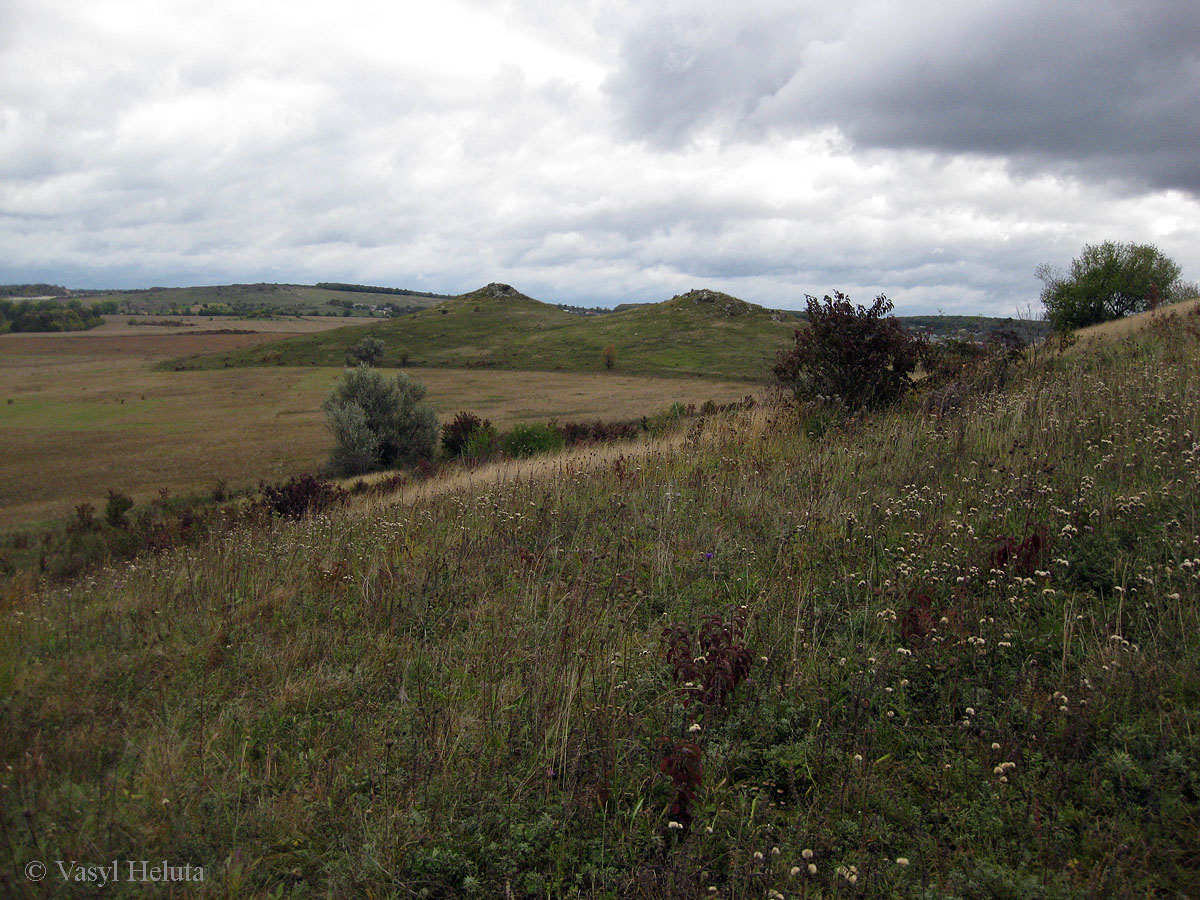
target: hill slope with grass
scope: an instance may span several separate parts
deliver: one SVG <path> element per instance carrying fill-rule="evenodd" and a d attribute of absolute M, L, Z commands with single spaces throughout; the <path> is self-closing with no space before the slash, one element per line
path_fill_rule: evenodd
<path fill-rule="evenodd" d="M 969 397 L 959 411 L 934 418 L 917 401 L 829 429 L 817 440 L 788 409 L 714 418 L 638 457 L 602 455 L 545 466 L 537 478 L 479 482 L 423 499 L 374 501 L 298 520 L 257 521 L 60 589 L 13 581 L 2 600 L 0 812 L 12 865 L 0 869 L 6 896 L 35 895 L 18 872 L 27 859 L 162 859 L 203 866 L 209 896 L 720 898 L 796 897 L 1128 898 L 1200 896 L 1200 321 L 1166 316 L 1123 339 L 1021 364 L 1004 390 Z M 109 885 L 110 896 L 140 896 L 137 884 Z"/>
<path fill-rule="evenodd" d="M 693 291 L 662 303 L 636 307 L 599 316 L 580 317 L 527 297 L 508 286 L 493 284 L 425 311 L 360 329 L 344 329 L 337 337 L 305 336 L 249 351 L 186 359 L 175 364 L 187 368 L 215 368 L 251 365 L 343 365 L 348 349 L 368 333 L 384 342 L 383 366 L 480 367 L 542 371 L 603 371 L 603 349 L 610 344 L 616 348 L 616 370 L 628 374 L 673 374 L 761 380 L 775 352 L 787 343 L 797 323 L 793 317 L 711 291 Z"/>

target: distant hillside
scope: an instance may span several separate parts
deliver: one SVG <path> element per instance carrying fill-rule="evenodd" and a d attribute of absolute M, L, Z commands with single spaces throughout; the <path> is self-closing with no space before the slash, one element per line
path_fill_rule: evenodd
<path fill-rule="evenodd" d="M 972 316 L 924 315 L 920 316 L 897 316 L 898 321 L 907 328 L 926 333 L 935 338 L 973 337 L 982 338 L 1001 331 L 1013 331 L 1027 341 L 1039 340 L 1051 333 L 1052 328 L 1046 320 L 1037 320 Z"/>
<path fill-rule="evenodd" d="M 64 297 L 71 296 L 72 292 L 65 287 L 41 283 L 35 284 L 12 284 L 0 285 L 0 298 L 8 298 L 12 299 L 29 298 Z"/>
<path fill-rule="evenodd" d="M 311 335 L 226 354 L 194 357 L 177 363 L 185 368 L 268 365 L 342 365 L 351 346 L 369 332 L 384 342 L 383 366 L 488 367 L 542 371 L 594 371 L 603 368 L 602 351 L 610 343 L 617 349 L 617 371 L 629 374 L 699 375 L 762 381 L 776 352 L 787 344 L 795 328 L 795 318 L 714 291 L 696 290 L 657 304 L 633 307 L 601 316 L 579 316 L 528 297 L 508 285 L 493 284 L 412 315 L 362 328 L 339 329 L 338 334 Z"/>
<path fill-rule="evenodd" d="M 275 315 L 314 315 L 380 317 L 410 313 L 441 302 L 447 295 L 428 294 L 400 289 L 376 289 L 365 286 L 327 284 L 314 286 L 263 283 L 175 288 L 153 288 L 138 290 L 73 292 L 86 302 L 117 301 L 122 314 Z"/>

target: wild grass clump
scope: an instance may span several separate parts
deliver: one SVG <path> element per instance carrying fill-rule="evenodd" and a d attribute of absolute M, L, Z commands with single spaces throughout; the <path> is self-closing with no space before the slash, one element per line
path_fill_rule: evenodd
<path fill-rule="evenodd" d="M 1200 340 L 1179 326 L 1013 368 L 1008 383 L 938 418 L 913 403 L 848 420 L 815 441 L 793 427 L 795 412 L 761 407 L 714 417 L 643 454 L 578 453 L 533 478 L 486 481 L 434 498 L 342 506 L 300 519 L 265 518 L 65 586 L 10 583 L 0 624 L 1 735 L 0 810 L 10 860 L 163 858 L 205 866 L 214 896 L 649 897 L 1186 897 L 1200 892 L 1200 535 Z M 5 893 L 25 891 L 18 866 L 0 868 Z M 138 893 L 124 882 L 108 887 L 114 897 Z"/>

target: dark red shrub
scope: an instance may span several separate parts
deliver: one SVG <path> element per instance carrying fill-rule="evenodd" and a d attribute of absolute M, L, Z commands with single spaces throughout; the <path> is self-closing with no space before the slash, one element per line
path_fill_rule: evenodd
<path fill-rule="evenodd" d="M 689 628 L 681 622 L 668 625 L 663 632 L 666 660 L 671 667 L 673 680 L 680 686 L 685 707 L 696 701 L 710 708 L 725 708 L 734 690 L 749 675 L 752 657 L 745 643 L 745 610 L 738 607 L 727 620 L 715 614 L 702 618 L 695 641 Z"/>
<path fill-rule="evenodd" d="M 442 443 L 446 456 L 452 458 L 457 458 L 462 456 L 469 440 L 477 430 L 494 430 L 490 421 L 481 419 L 473 413 L 463 411 L 458 413 L 452 421 L 442 426 Z"/>
<path fill-rule="evenodd" d="M 778 383 L 804 402 L 819 397 L 836 399 L 852 410 L 886 406 L 898 400 L 910 387 L 926 338 L 908 331 L 890 313 L 894 304 L 883 295 L 877 297 L 871 307 L 854 306 L 847 295 L 835 290 L 833 298 L 827 295 L 821 300 L 807 295 L 808 329 L 796 329 L 793 347 L 779 355 L 772 372 Z"/>
<path fill-rule="evenodd" d="M 275 515 L 292 518 L 299 518 L 308 513 L 320 512 L 344 500 L 348 493 L 337 484 L 319 479 L 310 474 L 305 473 L 276 486 L 272 486 L 260 483 L 260 503 L 266 510 Z"/>
<path fill-rule="evenodd" d="M 676 792 L 668 810 L 669 821 L 680 823 L 685 834 L 694 818 L 694 808 L 703 775 L 702 750 L 696 743 L 686 741 L 674 742 L 662 737 L 659 742 L 665 747 L 664 757 L 660 764 L 660 772 L 670 778 Z"/>

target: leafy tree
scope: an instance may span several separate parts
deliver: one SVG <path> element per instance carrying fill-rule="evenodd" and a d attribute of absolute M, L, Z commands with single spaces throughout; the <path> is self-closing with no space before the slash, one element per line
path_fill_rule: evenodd
<path fill-rule="evenodd" d="M 610 343 L 603 348 L 602 357 L 606 369 L 612 370 L 616 366 L 617 358 L 617 352 L 615 344 Z"/>
<path fill-rule="evenodd" d="M 349 364 L 361 363 L 373 366 L 377 365 L 383 354 L 384 347 L 383 343 L 379 338 L 372 336 L 365 336 L 350 351 L 347 360 Z"/>
<path fill-rule="evenodd" d="M 910 388 L 914 371 L 927 342 L 922 336 L 909 332 L 890 313 L 894 305 L 885 295 L 879 295 L 870 307 L 854 306 L 846 294 L 835 291 L 833 297 L 826 295 L 822 301 L 807 294 L 808 328 L 796 330 L 792 348 L 780 353 L 773 370 L 777 382 L 803 401 L 825 396 L 835 398 L 851 409 L 882 407 L 896 401 Z"/>
<path fill-rule="evenodd" d="M 1046 264 L 1039 266 L 1035 274 L 1044 284 L 1041 296 L 1047 318 L 1057 331 L 1067 331 L 1115 319 L 1147 309 L 1153 300 L 1161 296 L 1174 296 L 1181 272 L 1180 267 L 1153 245 L 1107 241 L 1101 244 L 1085 245 L 1079 257 L 1073 260 L 1069 272 L 1064 273 Z"/>
<path fill-rule="evenodd" d="M 323 406 L 327 426 L 336 439 L 330 466 L 339 475 L 355 475 L 379 469 L 411 464 L 432 457 L 437 442 L 438 432 L 436 417 L 431 407 L 423 402 L 426 390 L 422 384 L 401 373 L 390 379 L 363 362 L 355 368 L 346 370 L 341 380 Z"/>

